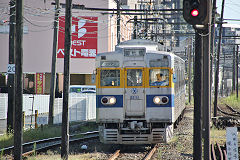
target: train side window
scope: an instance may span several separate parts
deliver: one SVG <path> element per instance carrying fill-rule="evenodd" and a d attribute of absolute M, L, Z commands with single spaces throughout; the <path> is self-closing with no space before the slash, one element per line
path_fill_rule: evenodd
<path fill-rule="evenodd" d="M 149 72 L 149 82 L 150 86 L 168 86 L 169 84 L 169 70 L 167 69 L 151 69 Z"/>
<path fill-rule="evenodd" d="M 113 69 L 115 70 L 101 70 L 100 75 L 100 85 L 103 86 L 120 86 L 120 70 L 119 70 Z"/>

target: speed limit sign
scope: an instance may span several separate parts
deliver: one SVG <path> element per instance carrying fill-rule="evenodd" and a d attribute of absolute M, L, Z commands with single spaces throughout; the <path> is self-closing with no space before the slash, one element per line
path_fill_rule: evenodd
<path fill-rule="evenodd" d="M 15 74 L 15 64 L 8 64 L 7 73 L 10 74 Z"/>

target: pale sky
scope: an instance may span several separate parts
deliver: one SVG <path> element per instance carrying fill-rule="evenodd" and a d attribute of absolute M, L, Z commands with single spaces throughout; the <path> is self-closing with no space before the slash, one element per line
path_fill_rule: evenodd
<path fill-rule="evenodd" d="M 224 19 L 238 19 L 239 21 L 227 21 L 228 23 L 235 24 L 240 24 L 240 4 L 240 0 L 225 0 L 224 11 Z M 217 0 L 217 10 L 219 14 L 221 14 L 222 2 L 222 0 Z"/>

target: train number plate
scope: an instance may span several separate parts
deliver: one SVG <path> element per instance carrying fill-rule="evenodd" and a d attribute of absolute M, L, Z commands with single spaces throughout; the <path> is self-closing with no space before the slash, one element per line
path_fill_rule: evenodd
<path fill-rule="evenodd" d="M 135 95 L 134 96 L 130 96 L 130 100 L 139 100 L 139 96 Z"/>

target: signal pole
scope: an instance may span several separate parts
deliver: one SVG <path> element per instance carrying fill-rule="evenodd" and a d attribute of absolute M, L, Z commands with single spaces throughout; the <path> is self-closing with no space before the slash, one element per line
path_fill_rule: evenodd
<path fill-rule="evenodd" d="M 196 51 L 195 54 L 203 55 L 203 62 L 201 76 L 202 83 L 201 90 L 201 107 L 203 110 L 203 124 L 204 144 L 204 159 L 208 160 L 211 158 L 210 151 L 210 144 L 209 140 L 210 134 L 210 129 L 209 125 L 210 119 L 210 110 L 211 106 L 210 99 L 210 43 L 209 45 L 210 39 L 209 33 L 210 31 L 211 21 L 210 16 L 211 18 L 211 13 L 212 5 L 211 1 L 205 0 L 183 0 L 183 16 L 187 23 L 192 24 L 194 28 L 197 33 L 201 35 L 196 35 L 196 39 L 195 43 L 198 43 L 199 37 L 197 36 L 201 36 L 201 47 L 195 47 Z M 195 133 L 200 129 L 195 127 L 195 126 L 199 125 L 196 118 L 202 117 L 196 112 L 195 108 L 196 106 L 194 105 L 194 159 L 203 159 L 197 153 L 198 151 L 195 145 L 196 142 L 201 152 L 201 147 L 199 140 L 195 139 Z M 197 52 L 199 48 L 202 52 Z M 195 66 L 195 70 L 200 69 Z M 196 83 L 196 79 L 195 78 L 193 82 Z M 195 62 L 199 59 L 195 59 Z M 194 88 L 197 85 L 194 84 Z M 196 88 L 193 89 L 195 90 L 196 93 Z M 195 157 L 195 156 L 199 156 L 200 157 Z M 196 102 L 194 103 L 200 103 Z M 201 137 L 200 140 L 201 142 Z"/>
<path fill-rule="evenodd" d="M 65 33 L 64 56 L 64 78 L 63 97 L 63 101 L 62 120 L 62 133 L 61 152 L 61 157 L 63 160 L 67 160 L 68 159 L 69 149 L 69 126 L 68 109 L 69 89 L 69 81 L 70 77 L 69 73 L 70 63 L 70 54 L 71 42 L 71 38 L 72 32 L 71 34 L 72 18 L 72 0 L 66 0 L 65 17 Z"/>
<path fill-rule="evenodd" d="M 203 36 L 203 73 L 202 71 L 203 77 L 202 75 L 203 81 L 203 101 L 202 105 L 203 111 L 203 117 L 205 121 L 203 129 L 204 137 L 204 159 L 209 160 L 207 159 L 211 159 L 210 139 L 210 126 L 211 112 L 210 91 L 211 87 L 210 86 L 210 54 L 211 30 L 211 24 L 212 26 L 211 17 L 211 13 L 212 5 L 211 1 L 208 1 L 208 15 L 209 13 L 208 20 L 208 25 L 206 25 L 206 28 L 204 32 L 205 34 L 205 36 Z"/>
<path fill-rule="evenodd" d="M 195 54 L 194 73 L 194 88 L 193 92 L 194 96 L 194 121 L 193 128 L 194 126 L 193 133 L 193 158 L 197 160 L 198 159 L 202 159 L 202 107 L 201 109 L 202 103 L 202 94 L 201 96 L 202 85 L 201 80 L 202 82 L 202 37 L 195 31 Z"/>
<path fill-rule="evenodd" d="M 207 28 L 206 31 L 207 36 L 204 36 L 203 39 L 203 55 L 204 53 L 203 60 L 203 100 L 203 104 L 202 102 L 203 110 L 203 117 L 205 121 L 203 129 L 204 133 L 204 159 L 211 159 L 210 148 L 210 117 L 211 119 L 210 112 L 211 105 L 210 100 L 210 43 L 209 45 L 210 40 L 209 32 L 209 28 Z"/>
<path fill-rule="evenodd" d="M 11 133 L 13 129 L 14 125 L 14 119 L 15 101 L 15 74 L 8 74 L 8 102 L 7 121 L 7 133 Z M 9 32 L 9 64 L 15 64 L 15 26 L 16 21 L 15 16 L 15 0 L 11 0 L 10 3 L 10 13 Z"/>
<path fill-rule="evenodd" d="M 22 135 L 22 119 L 23 99 L 23 73 L 22 69 L 23 55 L 23 50 L 22 46 L 23 38 L 23 0 L 16 0 L 16 43 L 15 47 L 16 53 L 16 85 L 15 106 L 15 111 L 14 130 L 14 159 L 19 160 L 23 159 L 22 158 L 22 140 L 23 142 Z"/>

